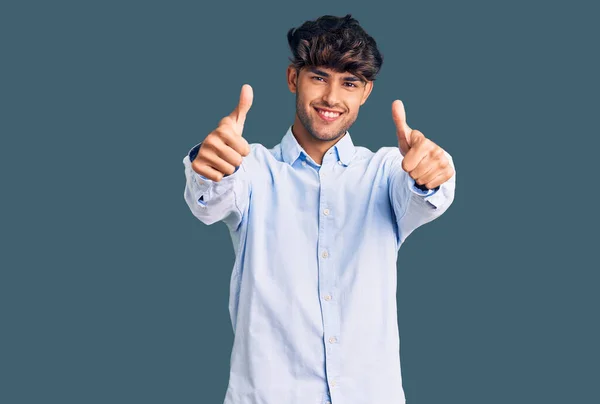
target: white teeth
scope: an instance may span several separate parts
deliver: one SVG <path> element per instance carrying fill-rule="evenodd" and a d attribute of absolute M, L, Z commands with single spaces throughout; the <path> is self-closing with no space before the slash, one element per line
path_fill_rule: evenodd
<path fill-rule="evenodd" d="M 320 113 L 325 116 L 330 118 L 334 118 L 339 116 L 341 114 L 337 113 L 331 112 L 320 110 L 319 111 Z"/>

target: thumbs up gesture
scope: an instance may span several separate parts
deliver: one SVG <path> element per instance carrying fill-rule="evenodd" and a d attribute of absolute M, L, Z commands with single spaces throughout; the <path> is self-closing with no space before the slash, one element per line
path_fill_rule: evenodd
<path fill-rule="evenodd" d="M 406 122 L 406 115 L 403 103 L 399 100 L 395 100 L 392 104 L 392 115 L 396 128 L 399 148 L 403 158 L 402 167 L 418 185 L 423 185 L 429 189 L 434 189 L 451 178 L 454 174 L 454 170 L 447 157 L 443 149 L 426 137 L 420 131 L 411 129 Z"/>
<path fill-rule="evenodd" d="M 216 129 L 209 133 L 203 141 L 196 157 L 192 163 L 192 169 L 201 175 L 213 181 L 220 182 L 224 176 L 233 174 L 238 166 L 242 164 L 242 157 L 247 156 L 250 152 L 250 147 L 248 142 L 242 137 L 246 116 L 252 104 L 253 98 L 253 91 L 250 85 L 245 84 L 242 87 L 238 104 L 234 110 L 220 121 Z"/>

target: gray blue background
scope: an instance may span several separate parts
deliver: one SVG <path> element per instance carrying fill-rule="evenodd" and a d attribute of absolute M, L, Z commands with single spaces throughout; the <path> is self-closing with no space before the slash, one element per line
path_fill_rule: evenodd
<path fill-rule="evenodd" d="M 589 2 L 373 1 L 260 3 L 123 1 L 11 2 L 0 5 L 0 173 L 2 181 L 0 303 L 0 403 L 221 403 L 225 395 L 233 335 L 228 312 L 228 283 L 235 256 L 225 224 L 204 225 L 192 215 L 183 199 L 185 181 L 182 157 L 234 109 L 244 82 L 254 87 L 254 103 L 246 121 L 245 136 L 249 142 L 274 147 L 294 120 L 294 97 L 285 84 L 285 69 L 288 63 L 287 30 L 324 14 L 352 14 L 377 41 L 385 60 L 373 92 L 350 131 L 356 144 L 372 149 L 397 145 L 390 105 L 397 97 L 405 102 L 408 122 L 453 155 L 458 175 L 454 205 L 440 218 L 413 232 L 400 250 L 398 262 L 398 304 L 404 386 L 408 404 L 599 403 L 597 217 L 598 185 L 598 13 Z"/>

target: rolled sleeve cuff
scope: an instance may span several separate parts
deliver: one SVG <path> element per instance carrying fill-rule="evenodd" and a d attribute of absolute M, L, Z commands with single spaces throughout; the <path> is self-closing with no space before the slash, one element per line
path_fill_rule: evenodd
<path fill-rule="evenodd" d="M 417 185 L 416 181 L 414 179 L 407 175 L 408 183 L 408 185 L 411 191 L 416 194 L 420 196 L 424 196 L 425 197 L 434 195 L 439 189 L 439 186 L 433 189 L 429 189 L 425 191 L 421 190 Z"/>

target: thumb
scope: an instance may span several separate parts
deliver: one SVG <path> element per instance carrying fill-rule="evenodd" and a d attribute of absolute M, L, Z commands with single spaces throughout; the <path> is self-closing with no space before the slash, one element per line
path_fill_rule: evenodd
<path fill-rule="evenodd" d="M 239 125 L 243 126 L 245 122 L 246 116 L 252 104 L 253 100 L 253 90 L 251 86 L 245 83 L 242 87 L 238 104 L 234 111 L 230 115 Z"/>
<path fill-rule="evenodd" d="M 401 100 L 395 100 L 392 104 L 392 117 L 395 124 L 399 147 L 402 155 L 404 156 L 410 150 L 411 146 L 411 135 L 412 129 L 407 125 L 406 120 L 406 115 L 405 111 L 404 106 Z"/>

